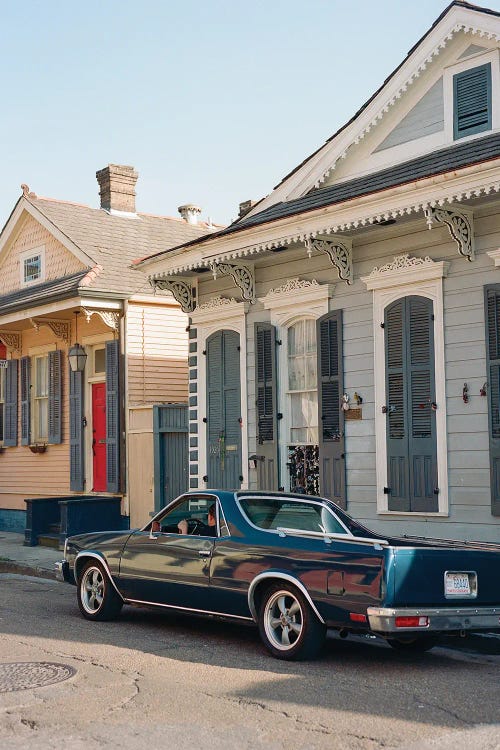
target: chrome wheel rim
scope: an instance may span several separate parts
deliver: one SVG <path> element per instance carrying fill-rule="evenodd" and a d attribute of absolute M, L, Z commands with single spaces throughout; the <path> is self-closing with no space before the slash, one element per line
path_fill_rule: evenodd
<path fill-rule="evenodd" d="M 105 586 L 104 577 L 101 571 L 98 567 L 90 567 L 85 571 L 80 584 L 81 601 L 84 608 L 89 614 L 94 614 L 98 612 L 102 605 L 104 597 L 104 592 Z"/>
<path fill-rule="evenodd" d="M 304 625 L 303 611 L 300 603 L 296 597 L 288 591 L 278 591 L 271 596 L 265 605 L 264 614 L 264 628 L 268 639 L 273 647 L 281 651 L 287 651 L 294 648 L 301 636 Z"/>

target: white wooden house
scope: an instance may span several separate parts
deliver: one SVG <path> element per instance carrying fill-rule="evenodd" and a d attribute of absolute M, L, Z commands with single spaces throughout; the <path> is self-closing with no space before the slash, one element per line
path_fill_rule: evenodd
<path fill-rule="evenodd" d="M 190 316 L 190 487 L 302 488 L 333 498 L 370 526 L 391 533 L 500 540 L 500 14 L 459 1 L 451 3 L 383 85 L 345 126 L 280 182 L 276 189 L 225 230 L 143 260 L 139 265 L 159 287 L 172 289 Z"/>

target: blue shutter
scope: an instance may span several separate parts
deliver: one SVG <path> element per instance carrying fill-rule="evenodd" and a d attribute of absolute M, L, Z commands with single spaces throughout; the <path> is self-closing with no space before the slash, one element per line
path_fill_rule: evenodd
<path fill-rule="evenodd" d="M 21 445 L 25 446 L 30 444 L 31 440 L 31 364 L 30 357 L 26 356 L 21 358 L 20 362 L 21 366 L 21 375 L 20 379 L 21 383 Z"/>
<path fill-rule="evenodd" d="M 4 436 L 3 445 L 9 447 L 17 446 L 18 433 L 18 360 L 9 360 L 7 366 L 5 386 L 4 423 Z"/>
<path fill-rule="evenodd" d="M 454 140 L 465 136 L 491 129 L 491 63 L 457 73 L 453 78 L 454 108 Z"/>
<path fill-rule="evenodd" d="M 432 406 L 435 401 L 433 317 L 432 300 L 419 296 L 409 296 L 396 301 L 386 309 L 385 318 L 386 353 L 387 442 L 389 510 L 421 512 L 437 512 L 438 506 L 436 425 L 435 412 Z"/>
<path fill-rule="evenodd" d="M 256 452 L 257 458 L 258 490 L 276 490 L 279 484 L 278 463 L 278 446 L 276 396 L 276 334 L 275 327 L 268 323 L 256 323 L 255 328 L 255 369 L 257 425 L 257 447 Z"/>
<path fill-rule="evenodd" d="M 115 493 L 120 492 L 120 408 L 119 365 L 119 341 L 106 342 L 106 461 L 107 491 Z"/>
<path fill-rule="evenodd" d="M 486 287 L 486 322 L 488 389 L 489 423 L 490 478 L 491 482 L 491 512 L 493 516 L 500 516 L 500 286 Z"/>
<path fill-rule="evenodd" d="M 49 386 L 48 409 L 48 442 L 54 444 L 58 444 L 62 442 L 62 381 L 61 358 L 61 351 L 57 350 L 49 352 L 48 364 Z"/>
<path fill-rule="evenodd" d="M 70 490 L 80 492 L 84 491 L 84 450 L 83 427 L 83 372 L 73 372 L 70 367 L 69 372 L 69 414 L 70 458 Z"/>
<path fill-rule="evenodd" d="M 342 311 L 334 311 L 319 319 L 317 324 L 318 358 L 319 462 L 321 494 L 333 500 L 342 507 L 346 508 L 344 425 L 344 411 L 339 407 L 343 391 L 343 356 L 342 333 Z"/>

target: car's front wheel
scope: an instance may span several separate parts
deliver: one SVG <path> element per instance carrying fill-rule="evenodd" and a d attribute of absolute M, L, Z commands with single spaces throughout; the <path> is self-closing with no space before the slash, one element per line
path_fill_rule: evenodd
<path fill-rule="evenodd" d="M 426 636 L 420 636 L 409 639 L 386 639 L 389 645 L 396 650 L 408 653 L 423 653 L 433 648 L 438 643 L 438 637 L 428 635 Z"/>
<path fill-rule="evenodd" d="M 84 566 L 78 579 L 77 594 L 79 608 L 86 619 L 104 621 L 116 618 L 122 609 L 123 601 L 114 588 L 102 564 L 95 560 L 89 560 Z"/>
<path fill-rule="evenodd" d="M 263 595 L 259 611 L 259 630 L 262 640 L 269 651 L 277 658 L 285 660 L 296 660 L 312 658 L 318 654 L 322 647 L 326 636 L 326 628 L 318 619 L 304 596 L 297 588 L 287 583 L 276 583 L 268 588 Z"/>

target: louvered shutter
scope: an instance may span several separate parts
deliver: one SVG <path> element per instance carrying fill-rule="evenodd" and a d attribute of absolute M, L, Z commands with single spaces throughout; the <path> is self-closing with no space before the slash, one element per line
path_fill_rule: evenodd
<path fill-rule="evenodd" d="M 486 292 L 486 328 L 487 350 L 488 386 L 490 467 L 491 487 L 491 511 L 493 516 L 500 516 L 500 287 L 487 287 Z"/>
<path fill-rule="evenodd" d="M 241 408 L 239 336 L 236 332 L 225 330 L 213 334 L 207 341 L 206 351 L 207 361 L 207 455 L 208 486 L 225 489 L 239 488 L 241 481 Z"/>
<path fill-rule="evenodd" d="M 48 367 L 49 382 L 48 403 L 48 442 L 52 444 L 57 444 L 62 442 L 62 380 L 61 359 L 62 355 L 60 350 L 49 352 Z"/>
<path fill-rule="evenodd" d="M 5 385 L 4 422 L 4 436 L 3 445 L 9 447 L 17 446 L 18 434 L 18 360 L 9 360 L 7 365 Z"/>
<path fill-rule="evenodd" d="M 389 510 L 423 512 L 433 512 L 438 510 L 437 465 L 437 455 L 434 402 L 435 402 L 434 357 L 432 302 L 425 297 L 411 296 L 396 301 L 386 309 L 384 325 L 385 330 L 387 433 L 387 441 Z"/>
<path fill-rule="evenodd" d="M 107 491 L 115 493 L 120 492 L 120 408 L 119 363 L 119 341 L 106 342 L 106 465 Z"/>
<path fill-rule="evenodd" d="M 31 438 L 31 364 L 30 357 L 26 356 L 21 358 L 20 362 L 21 368 L 20 383 L 21 381 L 21 445 L 25 446 L 30 444 Z"/>
<path fill-rule="evenodd" d="M 278 446 L 277 423 L 276 394 L 276 334 L 275 327 L 268 323 L 256 323 L 255 328 L 255 371 L 257 434 L 257 473 L 258 489 L 271 491 L 278 489 Z"/>
<path fill-rule="evenodd" d="M 454 104 L 454 140 L 465 136 L 491 129 L 491 63 L 467 70 L 457 74 L 453 78 Z"/>
<path fill-rule="evenodd" d="M 84 489 L 84 461 L 83 406 L 83 372 L 73 372 L 70 367 L 69 374 L 69 420 L 70 452 L 70 489 L 81 493 Z"/>
<path fill-rule="evenodd" d="M 320 490 L 321 494 L 333 500 L 342 507 L 346 508 L 345 467 L 344 415 L 341 407 L 341 399 L 343 392 L 342 311 L 334 311 L 319 319 L 317 324 L 318 356 L 318 403 Z"/>

